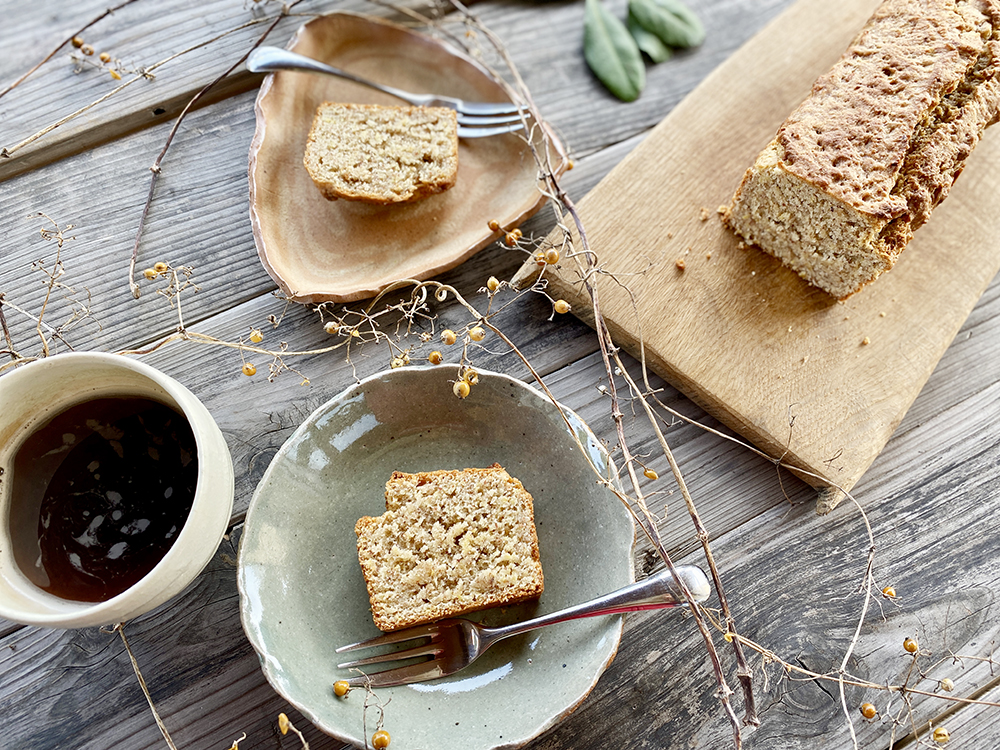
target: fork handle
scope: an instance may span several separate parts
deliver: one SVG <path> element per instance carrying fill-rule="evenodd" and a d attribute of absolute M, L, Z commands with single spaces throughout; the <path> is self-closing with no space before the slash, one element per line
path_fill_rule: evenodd
<path fill-rule="evenodd" d="M 548 625 L 580 618 L 651 609 L 657 609 L 685 605 L 687 601 L 669 570 L 665 569 L 657 574 L 593 600 L 529 620 L 498 628 L 484 628 L 480 638 L 484 648 L 495 641 Z M 704 572 L 698 566 L 679 566 L 674 568 L 695 602 L 704 601 L 710 594 L 711 588 Z"/>
<path fill-rule="evenodd" d="M 416 105 L 420 104 L 415 97 L 404 91 L 359 77 L 349 72 L 326 64 L 309 57 L 287 50 L 271 46 L 263 46 L 254 50 L 247 58 L 246 66 L 249 71 L 257 73 L 268 73 L 283 70 L 296 70 L 323 73 L 343 78 L 378 90 Z"/>

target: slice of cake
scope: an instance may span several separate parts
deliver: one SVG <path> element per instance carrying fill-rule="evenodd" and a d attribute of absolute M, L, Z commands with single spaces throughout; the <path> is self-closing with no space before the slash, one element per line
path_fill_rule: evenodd
<path fill-rule="evenodd" d="M 389 631 L 490 607 L 514 603 L 540 596 L 544 586 L 531 496 L 517 479 L 511 477 L 498 463 L 490 467 L 413 473 L 394 472 L 386 487 L 386 513 L 379 517 L 361 517 L 356 525 L 358 556 L 369 593 L 374 622 L 382 630 Z"/>
<path fill-rule="evenodd" d="M 381 204 L 408 202 L 448 189 L 456 183 L 458 164 L 457 114 L 453 109 L 438 107 L 388 106 L 326 103 L 318 107 L 306 144 L 304 164 L 315 184 L 327 199 L 342 199 Z"/>
<path fill-rule="evenodd" d="M 984 131 L 1000 117 L 1000 0 L 884 0 L 834 68 L 816 81 L 809 97 L 791 114 L 743 178 L 726 219 L 731 228 L 749 242 L 775 256 L 809 282 L 842 300 L 892 267 L 916 229 L 928 220 L 933 209 L 946 197 Z"/>

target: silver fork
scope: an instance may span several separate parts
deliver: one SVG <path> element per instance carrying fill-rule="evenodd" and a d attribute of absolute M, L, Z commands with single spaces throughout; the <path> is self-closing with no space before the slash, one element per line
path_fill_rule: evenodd
<path fill-rule="evenodd" d="M 668 569 L 655 575 L 588 602 L 522 622 L 502 627 L 486 628 L 464 618 L 449 618 L 425 625 L 416 626 L 338 648 L 336 653 L 411 641 L 427 641 L 410 648 L 338 664 L 338 668 L 348 669 L 386 662 L 427 656 L 431 659 L 370 674 L 364 674 L 345 680 L 352 686 L 386 687 L 430 680 L 452 674 L 470 665 L 491 646 L 499 640 L 548 625 L 580 618 L 643 610 L 683 606 L 687 602 Z M 705 573 L 697 566 L 678 566 L 675 570 L 696 602 L 708 599 L 711 589 Z"/>
<path fill-rule="evenodd" d="M 257 73 L 267 73 L 283 70 L 290 70 L 322 73 L 341 77 L 378 90 L 417 106 L 434 106 L 451 108 L 457 112 L 459 137 L 464 138 L 484 137 L 518 131 L 524 126 L 518 106 L 511 102 L 470 102 L 457 98 L 432 94 L 418 94 L 371 81 L 303 55 L 277 47 L 263 46 L 254 50 L 247 59 L 246 66 L 249 71 Z"/>

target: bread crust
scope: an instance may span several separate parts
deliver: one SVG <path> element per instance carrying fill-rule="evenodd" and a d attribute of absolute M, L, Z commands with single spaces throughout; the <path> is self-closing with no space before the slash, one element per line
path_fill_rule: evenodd
<path fill-rule="evenodd" d="M 842 300 L 890 269 L 912 236 L 947 195 L 986 127 L 996 122 L 1000 111 L 1000 0 L 884 0 L 837 64 L 816 81 L 808 98 L 790 115 L 741 182 L 725 221 L 745 239 L 777 257 L 809 281 Z"/>

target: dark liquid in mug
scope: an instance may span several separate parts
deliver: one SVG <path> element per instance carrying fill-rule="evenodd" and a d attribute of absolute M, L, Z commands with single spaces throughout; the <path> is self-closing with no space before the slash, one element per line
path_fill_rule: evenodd
<path fill-rule="evenodd" d="M 12 525 L 15 536 L 15 558 L 24 573 L 38 586 L 63 599 L 90 602 L 105 601 L 129 588 L 147 574 L 171 547 L 189 515 L 195 492 L 197 477 L 196 443 L 190 425 L 182 415 L 160 402 L 140 397 L 112 397 L 92 400 L 71 407 L 31 434 L 16 452 L 10 479 L 12 483 Z M 22 538 L 34 532 L 35 541 Z"/>

